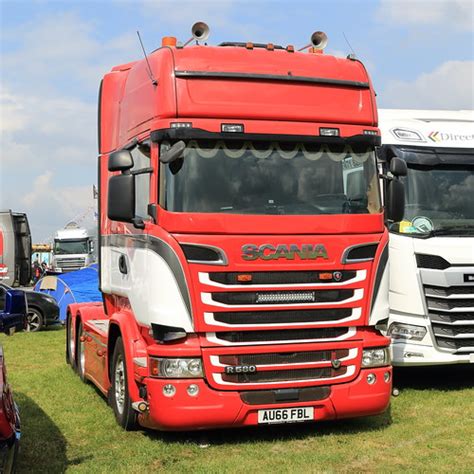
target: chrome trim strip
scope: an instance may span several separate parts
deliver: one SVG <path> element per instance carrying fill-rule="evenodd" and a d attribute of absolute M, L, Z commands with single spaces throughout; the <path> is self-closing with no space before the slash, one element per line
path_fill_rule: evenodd
<path fill-rule="evenodd" d="M 323 366 L 331 367 L 331 359 L 327 359 L 329 360 L 311 362 L 297 363 L 273 364 L 259 364 L 255 366 L 258 368 L 271 368 L 288 367 L 296 365 L 313 366 L 316 368 Z M 232 367 L 232 365 L 227 364 L 223 364 L 219 362 L 219 355 L 209 355 L 210 361 L 212 366 L 217 367 Z M 350 348 L 348 356 L 337 360 L 341 362 L 352 360 L 356 358 L 358 354 L 358 348 Z M 230 354 L 233 355 L 257 355 L 261 353 L 247 353 L 245 354 Z M 321 349 L 321 351 L 328 350 L 326 351 L 330 351 L 333 349 Z M 309 352 L 307 351 L 300 351 L 303 352 Z"/>
<path fill-rule="evenodd" d="M 348 339 L 356 335 L 357 329 L 354 327 L 349 327 L 346 333 L 338 337 L 334 338 L 305 339 L 300 339 L 296 340 L 292 339 L 276 341 L 262 341 L 240 342 L 236 343 L 223 340 L 216 338 L 216 332 L 212 332 L 206 333 L 206 339 L 210 342 L 218 345 L 225 346 L 246 346 L 265 345 L 282 344 L 298 343 L 303 343 L 330 342 L 334 342 L 343 340 Z"/>
<path fill-rule="evenodd" d="M 367 272 L 364 268 L 363 270 L 357 270 L 355 277 L 344 282 L 326 283 L 320 283 L 288 284 L 272 284 L 254 285 L 250 284 L 242 285 L 227 285 L 212 281 L 209 277 L 209 273 L 203 272 L 198 272 L 200 284 L 226 289 L 251 289 L 257 292 L 259 288 L 265 289 L 269 289 L 273 288 L 277 289 L 294 288 L 300 288 L 323 289 L 337 287 L 341 287 L 355 283 L 358 283 L 365 280 L 367 276 Z"/>
<path fill-rule="evenodd" d="M 276 386 L 283 385 L 312 382 L 318 382 L 333 381 L 350 377 L 354 375 L 356 371 L 356 365 L 347 366 L 347 372 L 341 376 L 326 378 L 311 379 L 293 380 L 289 381 L 267 382 L 238 383 L 226 382 L 222 380 L 222 373 L 213 373 L 212 375 L 215 382 L 220 385 L 232 386 L 242 388 L 248 385 Z"/>
<path fill-rule="evenodd" d="M 276 309 L 280 307 L 291 307 L 289 308 L 298 307 L 306 307 L 311 308 L 325 306 L 339 306 L 361 300 L 365 291 L 361 288 L 354 290 L 354 295 L 351 297 L 345 300 L 334 302 L 329 301 L 327 302 L 302 303 L 274 304 L 233 305 L 229 305 L 214 301 L 211 293 L 203 292 L 201 294 L 201 301 L 208 306 L 212 306 L 233 309 L 239 309 L 243 308 L 254 309 Z"/>

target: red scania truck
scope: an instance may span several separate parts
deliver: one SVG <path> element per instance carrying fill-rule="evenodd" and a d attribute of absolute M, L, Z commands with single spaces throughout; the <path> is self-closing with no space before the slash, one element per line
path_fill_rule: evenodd
<path fill-rule="evenodd" d="M 67 359 L 82 379 L 92 381 L 108 398 L 119 424 L 127 430 L 139 425 L 160 430 L 185 430 L 332 419 L 377 414 L 388 408 L 391 391 L 391 367 L 388 352 L 389 341 L 375 327 L 388 319 L 387 219 L 400 220 L 403 206 L 403 187 L 396 177 L 389 178 L 390 209 L 382 210 L 374 149 L 380 143 L 374 90 L 363 64 L 354 58 L 343 59 L 321 54 L 326 35 L 316 32 L 306 53 L 271 44 L 223 43 L 215 47 L 202 44 L 208 36 L 208 26 L 199 22 L 192 28 L 196 44 L 182 46 L 172 37 L 163 38 L 163 45 L 144 59 L 115 67 L 102 80 L 99 99 L 100 285 L 104 303 L 70 305 L 67 321 Z M 395 159 L 391 166 L 393 175 L 400 172 Z"/>

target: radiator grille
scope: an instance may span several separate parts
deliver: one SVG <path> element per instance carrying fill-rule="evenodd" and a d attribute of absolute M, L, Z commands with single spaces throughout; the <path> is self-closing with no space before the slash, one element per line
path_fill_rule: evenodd
<path fill-rule="evenodd" d="M 214 320 L 228 324 L 271 324 L 320 322 L 331 321 L 336 321 L 350 317 L 352 313 L 352 308 L 341 308 L 339 309 L 295 310 L 287 311 L 276 310 L 276 311 L 240 312 L 224 312 L 214 313 Z"/>
<path fill-rule="evenodd" d="M 285 341 L 293 341 L 304 340 L 337 338 L 347 333 L 349 329 L 345 328 L 321 328 L 315 329 L 284 330 L 252 331 L 228 331 L 215 333 L 217 338 L 223 340 L 233 343 L 262 342 Z"/>
<path fill-rule="evenodd" d="M 331 378 L 341 376 L 347 372 L 347 367 L 343 367 L 336 369 L 330 368 L 318 368 L 289 370 L 274 370 L 240 374 L 222 374 L 223 381 L 235 383 L 262 383 L 297 380 Z"/>

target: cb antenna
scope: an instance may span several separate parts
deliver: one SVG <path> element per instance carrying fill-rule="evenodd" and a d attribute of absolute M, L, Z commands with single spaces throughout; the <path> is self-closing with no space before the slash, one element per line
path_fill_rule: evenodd
<path fill-rule="evenodd" d="M 352 52 L 351 56 L 350 54 L 350 59 L 355 59 L 356 57 L 355 51 L 353 49 L 349 41 L 344 32 L 342 32 L 343 35 L 345 40 L 349 47 Z"/>
<path fill-rule="evenodd" d="M 146 61 L 148 68 L 148 74 L 151 81 L 154 86 L 156 86 L 158 85 L 158 81 L 154 78 L 151 67 L 149 63 L 148 58 L 139 32 L 137 29 L 137 33 L 140 44 Z"/>

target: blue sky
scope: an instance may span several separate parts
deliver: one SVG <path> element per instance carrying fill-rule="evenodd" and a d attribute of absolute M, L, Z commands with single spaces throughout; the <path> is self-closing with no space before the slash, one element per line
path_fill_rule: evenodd
<path fill-rule="evenodd" d="M 96 177 L 96 106 L 98 86 L 102 75 L 115 65 L 142 57 L 135 30 L 140 30 L 147 52 L 159 47 L 161 36 L 172 35 L 184 41 L 188 38 L 191 25 L 199 19 L 211 26 L 210 44 L 227 40 L 265 42 L 287 45 L 304 46 L 314 30 L 324 30 L 329 36 L 328 53 L 342 56 L 350 52 L 344 33 L 359 58 L 367 65 L 378 94 L 378 107 L 461 109 L 474 108 L 473 76 L 474 64 L 474 2 L 470 0 L 357 0 L 308 1 L 182 0 L 127 1 L 115 0 L 91 1 L 0 1 L 1 33 L 1 79 L 0 84 L 1 110 L 0 207 L 28 213 L 35 243 L 44 241 L 67 222 L 80 215 L 93 203 L 91 189 Z"/>

